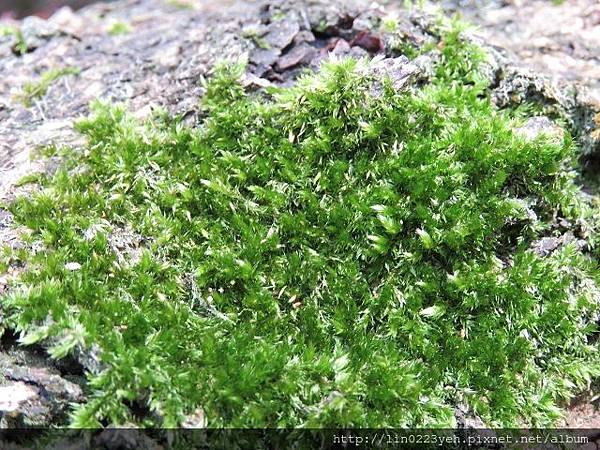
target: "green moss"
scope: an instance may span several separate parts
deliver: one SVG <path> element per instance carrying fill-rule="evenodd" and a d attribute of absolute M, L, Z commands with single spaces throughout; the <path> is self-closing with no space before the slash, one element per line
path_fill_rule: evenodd
<path fill-rule="evenodd" d="M 10 26 L 6 25 L 1 25 L 0 28 L 0 37 L 10 36 L 14 35 L 15 31 L 15 27 Z"/>
<path fill-rule="evenodd" d="M 21 94 L 17 97 L 25 106 L 30 107 L 34 100 L 42 98 L 47 92 L 50 87 L 54 82 L 63 77 L 69 75 L 78 75 L 80 72 L 80 68 L 70 67 L 55 69 L 51 69 L 43 73 L 37 81 L 33 82 L 28 82 L 23 85 Z"/>
<path fill-rule="evenodd" d="M 131 26 L 128 24 L 124 22 L 120 21 L 115 21 L 117 22 L 112 23 L 108 30 L 108 33 L 112 36 L 116 36 L 125 34 L 129 34 L 131 31 Z"/>
<path fill-rule="evenodd" d="M 411 10 L 415 8 L 422 9 L 424 9 L 425 4 L 424 0 L 403 0 L 403 7 L 406 9 Z"/>
<path fill-rule="evenodd" d="M 258 48 L 265 49 L 269 49 L 270 47 L 269 43 L 265 39 L 264 37 L 259 34 L 257 29 L 253 28 L 248 28 L 242 31 L 242 36 L 252 40 Z"/>
<path fill-rule="evenodd" d="M 441 62 L 437 65 L 436 76 L 434 82 L 443 86 L 454 85 L 458 83 L 465 85 L 472 85 L 478 90 L 483 89 L 487 87 L 487 82 L 478 69 L 482 63 L 486 62 L 487 56 L 483 50 L 472 42 L 463 41 L 462 35 L 469 29 L 470 25 L 455 17 L 450 20 L 439 20 L 438 24 L 440 36 L 440 42 L 438 45 L 441 55 Z"/>
<path fill-rule="evenodd" d="M 8 36 L 12 36 L 14 39 L 13 50 L 16 54 L 21 55 L 27 53 L 28 49 L 27 45 L 24 39 L 21 29 L 17 27 L 6 25 L 0 25 L 0 37 Z"/>
<path fill-rule="evenodd" d="M 273 21 L 279 21 L 283 20 L 286 16 L 286 15 L 287 14 L 282 11 L 277 11 L 273 13 L 272 18 Z"/>
<path fill-rule="evenodd" d="M 163 114 L 139 123 L 121 107 L 95 103 L 92 116 L 77 125 L 90 141 L 84 152 L 67 152 L 65 165 L 34 196 L 19 199 L 10 207 L 17 222 L 31 228 L 32 251 L 11 255 L 28 267 L 10 295 L 1 300 L 10 326 L 20 332 L 23 343 L 50 342 L 52 355 L 60 358 L 76 348 L 99 346 L 105 370 L 89 376 L 91 399 L 72 414 L 72 425 L 124 424 L 136 420 L 128 405 L 137 400 L 156 413 L 141 423 L 173 426 L 201 407 L 210 426 L 452 426 L 455 403 L 464 402 L 493 426 L 550 425 L 560 416 L 559 404 L 600 373 L 600 360 L 591 340 L 597 326 L 599 273 L 596 261 L 570 244 L 543 259 L 530 250 L 535 239 L 552 233 L 551 222 L 559 215 L 594 233 L 591 208 L 582 201 L 572 168 L 574 149 L 568 136 L 560 143 L 543 136 L 531 142 L 513 133 L 514 119 L 490 105 L 475 67 L 482 53 L 461 41 L 452 28 L 444 40 L 443 61 L 435 82 L 418 91 L 395 92 L 388 81 L 375 79 L 367 61 L 345 60 L 326 64 L 320 74 L 303 76 L 295 87 L 273 90 L 270 96 L 246 94 L 239 81 L 242 66 L 219 66 L 202 101 L 206 119 L 194 130 Z M 372 84 L 384 82 L 382 95 L 372 96 Z"/>
<path fill-rule="evenodd" d="M 391 16 L 387 16 L 382 19 L 381 26 L 382 31 L 386 32 L 387 33 L 393 33 L 397 31 L 398 29 L 398 21 L 396 17 Z"/>
<path fill-rule="evenodd" d="M 190 9 L 194 9 L 195 5 L 193 1 L 194 0 L 164 0 L 167 4 L 183 10 Z"/>

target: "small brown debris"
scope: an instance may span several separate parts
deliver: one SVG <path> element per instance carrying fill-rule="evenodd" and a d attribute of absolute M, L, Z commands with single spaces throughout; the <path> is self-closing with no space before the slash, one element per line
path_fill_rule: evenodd
<path fill-rule="evenodd" d="M 377 53 L 384 52 L 385 48 L 383 41 L 379 36 L 368 31 L 360 31 L 354 38 L 350 43 L 350 46 L 357 46 L 362 48 L 366 50 L 371 53 Z"/>

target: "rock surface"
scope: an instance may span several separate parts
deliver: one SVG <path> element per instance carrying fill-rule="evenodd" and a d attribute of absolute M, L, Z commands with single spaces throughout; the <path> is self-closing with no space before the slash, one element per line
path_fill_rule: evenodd
<path fill-rule="evenodd" d="M 45 427 L 55 424 L 64 422 L 73 404 L 81 402 L 85 399 L 82 387 L 84 383 L 82 370 L 77 363 L 59 363 L 53 362 L 46 356 L 44 351 L 38 348 L 21 348 L 11 336 L 3 338 L 0 350 L 0 367 L 2 374 L 0 381 L 0 428 L 12 428 Z"/>

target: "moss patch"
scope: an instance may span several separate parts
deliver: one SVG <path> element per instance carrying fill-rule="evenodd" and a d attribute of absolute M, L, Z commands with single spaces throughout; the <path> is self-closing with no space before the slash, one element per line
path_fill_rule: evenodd
<path fill-rule="evenodd" d="M 598 354 L 591 342 L 598 312 L 598 263 L 570 244 L 543 258 L 530 250 L 535 239 L 550 234 L 556 216 L 578 222 L 592 234 L 591 212 L 573 181 L 574 148 L 568 136 L 561 143 L 543 136 L 531 142 L 513 132 L 517 120 L 491 106 L 475 66 L 483 54 L 459 40 L 459 31 L 451 30 L 444 41 L 442 63 L 433 83 L 418 91 L 395 92 L 389 80 L 376 78 L 367 61 L 346 60 L 327 63 L 320 74 L 303 76 L 295 87 L 272 90 L 268 96 L 247 94 L 240 83 L 243 66 L 221 66 L 212 78 L 202 102 L 207 118 L 194 130 L 161 113 L 144 123 L 134 119 L 122 108 L 96 102 L 92 116 L 77 125 L 90 141 L 84 152 L 64 151 L 65 165 L 32 196 L 18 199 L 11 207 L 16 221 L 30 228 L 30 248 L 9 255 L 27 268 L 10 295 L 2 299 L 9 325 L 21 333 L 23 343 L 46 341 L 57 359 L 76 349 L 99 345 L 105 370 L 88 376 L 93 395 L 72 416 L 73 426 L 135 423 L 173 426 L 202 407 L 209 426 L 453 426 L 455 405 L 463 402 L 493 426 L 549 425 L 560 416 L 559 404 L 600 373 Z M 139 403 L 156 413 L 140 418 L 131 411 Z"/>
<path fill-rule="evenodd" d="M 33 82 L 28 82 L 24 84 L 19 99 L 25 106 L 30 107 L 34 100 L 42 98 L 47 92 L 51 85 L 61 78 L 70 75 L 77 75 L 80 73 L 80 69 L 75 67 L 64 67 L 66 68 L 55 69 L 51 69 L 41 74 L 40 78 Z"/>
<path fill-rule="evenodd" d="M 116 36 L 121 35 L 128 34 L 130 33 L 132 29 L 130 25 L 128 23 L 120 21 L 116 21 L 112 23 L 108 29 L 108 33 L 112 36 Z"/>
<path fill-rule="evenodd" d="M 12 48 L 14 53 L 18 55 L 22 55 L 28 52 L 28 48 L 25 42 L 23 34 L 20 28 L 8 25 L 0 25 L 0 37 L 10 36 L 13 37 L 14 41 Z"/>

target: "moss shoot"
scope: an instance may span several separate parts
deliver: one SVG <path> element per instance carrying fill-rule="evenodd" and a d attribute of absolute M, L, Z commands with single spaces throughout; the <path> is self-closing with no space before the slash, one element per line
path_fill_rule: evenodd
<path fill-rule="evenodd" d="M 22 55 L 28 52 L 28 48 L 24 38 L 23 34 L 20 28 L 18 27 L 8 25 L 0 24 L 0 38 L 9 36 L 13 38 L 12 51 L 17 55 Z"/>
<path fill-rule="evenodd" d="M 561 140 L 543 135 L 531 141 L 514 132 L 519 120 L 492 107 L 474 65 L 483 54 L 460 40 L 457 34 L 448 34 L 435 80 L 423 88 L 399 92 L 369 69 L 372 62 L 348 60 L 326 62 L 320 73 L 304 75 L 294 87 L 275 89 L 264 95 L 246 93 L 240 82 L 242 65 L 222 65 L 208 83 L 202 103 L 206 119 L 195 129 L 161 113 L 141 123 L 120 107 L 96 102 L 91 117 L 77 124 L 90 143 L 83 152 L 64 149 L 65 166 L 42 182 L 39 191 L 10 205 L 17 222 L 30 228 L 28 250 L 17 250 L 8 256 L 27 268 L 3 302 L 10 327 L 20 332 L 23 343 L 46 342 L 57 359 L 76 349 L 99 348 L 103 370 L 89 374 L 90 400 L 73 411 L 71 425 L 127 424 L 174 426 L 201 408 L 209 426 L 247 427 L 282 426 L 429 427 L 454 426 L 454 407 L 465 404 L 492 426 L 550 425 L 560 417 L 562 403 L 600 374 L 600 360 L 592 339 L 596 329 L 600 278 L 596 260 L 572 244 L 543 257 L 531 250 L 535 240 L 552 234 L 552 222 L 561 217 L 593 232 L 590 211 L 574 181 L 574 146 L 568 136 Z M 135 401 L 154 413 L 140 419 L 131 410 Z M 130 247 L 115 242 L 126 233 Z M 373 94 L 374 83 L 384 87 Z"/>
<path fill-rule="evenodd" d="M 31 106 L 35 100 L 40 99 L 45 96 L 48 90 L 55 82 L 63 77 L 70 75 L 77 75 L 80 73 L 80 69 L 75 67 L 67 67 L 63 68 L 59 68 L 51 69 L 42 73 L 38 80 L 32 82 L 28 82 L 23 85 L 22 90 L 18 97 L 21 102 L 27 107 Z"/>
<path fill-rule="evenodd" d="M 112 36 L 117 36 L 127 34 L 129 34 L 132 30 L 131 26 L 127 23 L 122 21 L 116 21 L 112 23 L 108 29 L 108 34 Z"/>

